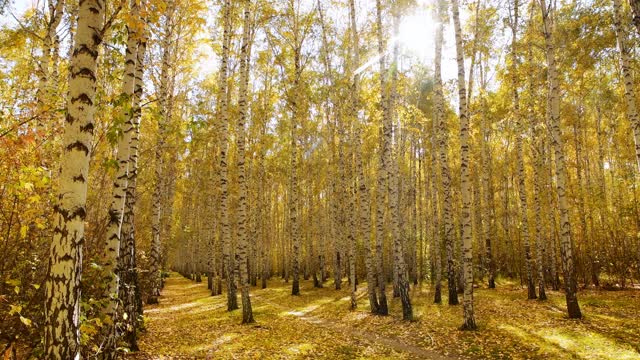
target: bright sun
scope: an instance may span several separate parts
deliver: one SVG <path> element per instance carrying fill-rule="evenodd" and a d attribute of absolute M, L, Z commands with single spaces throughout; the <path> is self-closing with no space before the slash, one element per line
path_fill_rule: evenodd
<path fill-rule="evenodd" d="M 412 13 L 403 17 L 400 25 L 399 34 L 399 38 L 403 51 L 415 56 L 424 63 L 431 61 L 434 55 L 434 37 L 435 27 L 432 18 L 431 12 L 424 7 L 419 5 Z"/>

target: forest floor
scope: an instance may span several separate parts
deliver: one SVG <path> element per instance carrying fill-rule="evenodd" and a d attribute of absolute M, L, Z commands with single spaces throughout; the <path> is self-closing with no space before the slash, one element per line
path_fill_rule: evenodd
<path fill-rule="evenodd" d="M 369 314 L 365 283 L 359 286 L 358 311 L 349 311 L 349 290 L 336 291 L 328 281 L 323 289 L 314 289 L 311 281 L 301 281 L 301 296 L 290 296 L 290 284 L 279 279 L 270 281 L 267 289 L 252 288 L 251 295 L 255 324 L 241 325 L 241 311 L 226 312 L 226 295 L 211 297 L 206 287 L 206 277 L 202 283 L 195 283 L 173 272 L 167 281 L 158 305 L 145 307 L 146 332 L 141 333 L 139 341 L 141 351 L 130 355 L 129 359 L 303 359 L 314 358 L 337 359 L 630 359 L 640 359 L 640 290 L 608 291 L 584 290 L 579 295 L 584 316 L 583 320 L 569 320 L 565 314 L 563 292 L 548 291 L 549 301 L 526 300 L 526 290 L 508 282 L 498 282 L 498 290 L 476 289 L 475 298 L 478 331 L 472 332 L 458 330 L 462 320 L 462 306 L 447 306 L 446 294 L 443 294 L 443 305 L 432 305 L 432 289 L 426 285 L 412 288 L 412 298 L 416 322 L 401 321 L 401 303 L 390 296 L 390 316 L 382 317 Z"/>

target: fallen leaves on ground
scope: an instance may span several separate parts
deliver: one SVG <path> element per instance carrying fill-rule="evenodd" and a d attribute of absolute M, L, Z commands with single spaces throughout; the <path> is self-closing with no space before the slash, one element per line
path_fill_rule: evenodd
<path fill-rule="evenodd" d="M 313 288 L 311 281 L 302 281 L 300 296 L 290 296 L 290 284 L 278 279 L 271 280 L 267 289 L 252 288 L 252 303 L 256 324 L 241 325 L 241 311 L 226 312 L 226 294 L 211 297 L 205 283 L 195 283 L 175 273 L 168 280 L 159 304 L 145 308 L 146 330 L 140 337 L 140 352 L 130 355 L 134 359 L 204 358 L 215 359 L 298 359 L 315 358 L 338 359 L 411 359 L 415 358 L 510 359 L 640 359 L 640 292 L 632 290 L 612 292 L 588 290 L 579 293 L 584 316 L 583 320 L 570 320 L 565 316 L 563 292 L 547 291 L 548 301 L 526 300 L 526 290 L 507 282 L 498 285 L 498 290 L 475 289 L 475 310 L 479 331 L 461 331 L 462 306 L 448 306 L 445 293 L 442 305 L 432 304 L 432 289 L 426 284 L 412 288 L 412 299 L 416 321 L 406 322 L 401 320 L 401 303 L 388 294 L 390 315 L 383 317 L 370 314 L 364 284 L 359 285 L 358 310 L 349 311 L 349 290 L 336 291 L 329 282 L 322 289 Z"/>

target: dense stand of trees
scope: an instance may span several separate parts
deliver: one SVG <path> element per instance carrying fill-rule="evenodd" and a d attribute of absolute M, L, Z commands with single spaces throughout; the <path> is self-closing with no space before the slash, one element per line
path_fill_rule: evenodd
<path fill-rule="evenodd" d="M 137 331 L 142 327 L 142 304 L 159 302 L 165 274 L 172 269 L 199 283 L 205 277 L 212 296 L 226 296 L 228 312 L 242 307 L 242 323 L 261 321 L 252 314 L 250 291 L 278 277 L 291 284 L 292 297 L 304 292 L 303 282 L 340 289 L 348 283 L 351 310 L 357 307 L 358 291 L 366 292 L 371 313 L 389 315 L 389 302 L 400 299 L 403 320 L 413 320 L 412 287 L 424 283 L 432 285 L 434 303 L 462 304 L 461 328 L 473 331 L 482 320 L 474 317 L 474 286 L 497 287 L 503 278 L 526 286 L 528 299 L 546 300 L 547 291 L 564 291 L 568 317 L 581 318 L 578 290 L 585 287 L 623 288 L 640 281 L 640 211 L 639 207 L 640 131 L 635 79 L 637 38 L 640 31 L 636 1 L 557 2 L 511 0 L 505 6 L 492 1 L 356 1 L 180 0 L 80 1 L 51 0 L 39 8 L 30 9 L 0 26 L 0 190 L 0 342 L 6 355 L 29 349 L 32 356 L 66 360 L 92 354 L 105 359 L 116 358 L 121 348 L 137 349 Z M 434 30 L 424 34 L 402 34 L 402 19 L 418 10 Z M 406 36 L 423 37 L 434 58 L 425 63 L 406 45 Z M 0 2 L 0 14 L 14 11 L 12 2 Z"/>

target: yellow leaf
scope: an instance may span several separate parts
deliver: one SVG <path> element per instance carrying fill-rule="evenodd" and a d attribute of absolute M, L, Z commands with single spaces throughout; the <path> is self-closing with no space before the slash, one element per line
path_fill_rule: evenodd
<path fill-rule="evenodd" d="M 32 321 L 29 319 L 22 316 L 20 316 L 20 319 L 23 324 L 27 326 L 31 326 L 32 325 Z"/>
<path fill-rule="evenodd" d="M 28 230 L 28 226 L 27 225 L 23 225 L 20 229 L 20 235 L 22 239 L 25 239 L 27 235 Z"/>
<path fill-rule="evenodd" d="M 16 313 L 20 313 L 21 309 L 22 311 L 22 306 L 18 305 L 10 305 L 10 308 L 9 315 L 12 315 Z"/>

